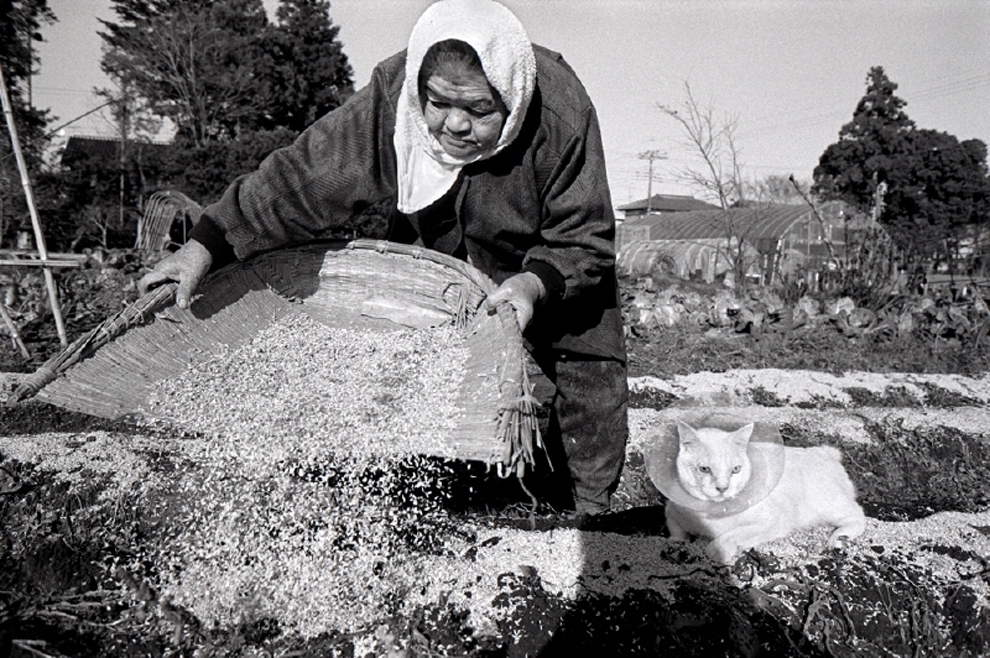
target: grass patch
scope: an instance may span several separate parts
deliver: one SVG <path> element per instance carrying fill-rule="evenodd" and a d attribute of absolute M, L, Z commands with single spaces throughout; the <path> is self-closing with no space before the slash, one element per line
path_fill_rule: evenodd
<path fill-rule="evenodd" d="M 917 408 L 922 406 L 923 401 L 906 387 L 902 386 L 887 386 L 881 394 L 863 387 L 848 387 L 843 390 L 850 398 L 852 406 L 859 407 L 904 408 Z"/>
<path fill-rule="evenodd" d="M 945 409 L 964 407 L 982 407 L 985 403 L 981 400 L 967 396 L 956 391 L 951 391 L 932 382 L 922 382 L 918 384 L 925 391 L 925 397 L 924 402 L 926 406 Z"/>
<path fill-rule="evenodd" d="M 669 392 L 649 387 L 642 387 L 629 391 L 629 405 L 631 408 L 644 409 L 663 410 L 672 406 L 678 402 L 679 398 L 675 395 Z"/>

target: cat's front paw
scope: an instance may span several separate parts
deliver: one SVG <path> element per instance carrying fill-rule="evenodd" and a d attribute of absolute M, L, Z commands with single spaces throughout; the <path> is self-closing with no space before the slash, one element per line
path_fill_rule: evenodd
<path fill-rule="evenodd" d="M 830 549 L 841 551 L 847 550 L 853 542 L 853 538 L 844 534 L 833 534 L 830 538 L 828 544 Z"/>
<path fill-rule="evenodd" d="M 718 539 L 714 539 L 708 545 L 705 552 L 708 557 L 715 562 L 724 565 L 730 565 L 734 563 L 740 552 L 739 547 L 734 542 Z"/>
<path fill-rule="evenodd" d="M 689 540 L 689 533 L 668 513 L 666 517 L 666 526 L 671 540 L 685 542 Z"/>

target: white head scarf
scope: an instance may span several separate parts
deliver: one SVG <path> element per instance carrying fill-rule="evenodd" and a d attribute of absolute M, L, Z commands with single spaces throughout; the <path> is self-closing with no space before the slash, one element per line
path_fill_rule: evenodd
<path fill-rule="evenodd" d="M 423 13 L 412 30 L 408 46 L 405 78 L 398 102 L 394 142 L 397 158 L 398 182 L 398 210 L 407 214 L 423 209 L 442 197 L 454 184 L 462 167 L 472 162 L 490 157 L 509 145 L 519 133 L 535 87 L 536 65 L 532 45 L 522 25 L 511 11 L 494 0 L 438 0 Z M 418 83 L 419 72 L 427 50 L 436 42 L 455 38 L 470 45 L 480 58 L 486 77 L 509 111 L 499 139 L 493 148 L 468 159 L 456 158 L 446 153 L 438 141 L 430 134 L 422 111 Z"/>

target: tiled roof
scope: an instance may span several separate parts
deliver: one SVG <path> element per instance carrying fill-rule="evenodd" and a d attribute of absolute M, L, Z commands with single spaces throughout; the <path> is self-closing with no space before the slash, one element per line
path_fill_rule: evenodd
<path fill-rule="evenodd" d="M 681 195 L 659 195 L 653 195 L 652 200 L 648 198 L 636 201 L 617 208 L 621 211 L 649 210 L 656 212 L 677 212 L 714 209 L 718 207 L 693 197 Z"/>
<path fill-rule="evenodd" d="M 106 160 L 112 160 L 119 157 L 119 140 L 114 138 L 92 137 L 71 136 L 68 141 L 61 156 L 62 162 L 69 162 L 84 157 L 96 157 Z M 171 145 L 160 142 L 145 142 L 129 141 L 129 148 L 136 146 L 148 152 L 168 149 Z"/>

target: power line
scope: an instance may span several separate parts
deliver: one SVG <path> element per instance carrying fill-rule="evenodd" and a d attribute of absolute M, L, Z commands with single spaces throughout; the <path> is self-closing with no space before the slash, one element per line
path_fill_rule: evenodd
<path fill-rule="evenodd" d="M 116 101 L 108 101 L 66 122 L 42 136 L 40 139 L 47 139 L 55 135 L 61 130 L 78 121 L 98 111 L 115 102 Z M 15 153 L 11 152 L 0 158 L 1 162 L 15 155 Z"/>
<path fill-rule="evenodd" d="M 796 128 L 812 128 L 826 121 L 830 122 L 845 117 L 851 118 L 856 105 L 851 107 L 844 105 L 842 110 L 837 104 L 823 111 L 820 105 L 812 106 L 765 115 L 747 123 L 747 128 L 740 131 L 740 136 L 748 136 L 786 132 Z M 929 86 L 901 97 L 910 106 L 912 102 L 932 100 L 977 90 L 984 87 L 990 88 L 990 73 L 982 73 L 978 75 L 968 75 L 975 71 L 986 69 L 974 68 L 961 73 L 956 79 Z"/>
<path fill-rule="evenodd" d="M 53 136 L 61 130 L 70 125 L 116 102 L 112 100 L 104 103 L 64 123 L 46 134 L 45 138 Z"/>
<path fill-rule="evenodd" d="M 986 74 L 953 83 L 949 83 L 917 92 L 911 96 L 911 101 L 926 100 L 931 100 L 973 91 L 985 87 L 990 88 L 990 74 Z"/>
<path fill-rule="evenodd" d="M 91 89 L 82 89 L 58 87 L 38 86 L 36 85 L 32 88 L 36 91 L 57 92 L 66 93 L 89 94 L 94 93 Z"/>

